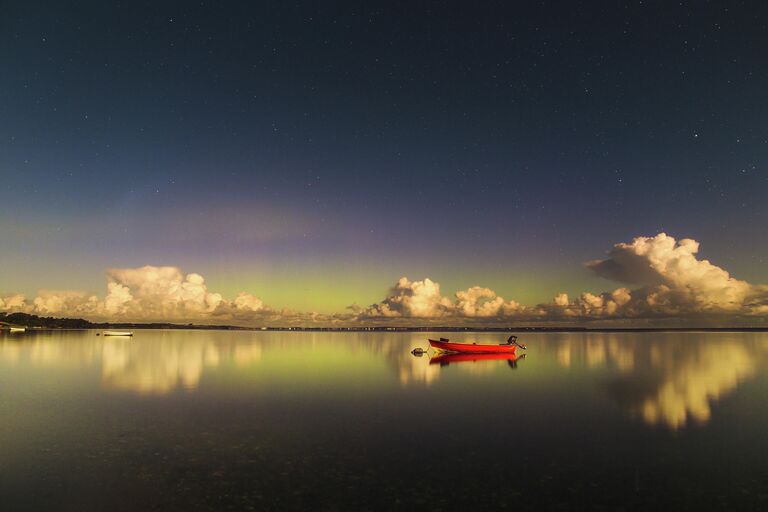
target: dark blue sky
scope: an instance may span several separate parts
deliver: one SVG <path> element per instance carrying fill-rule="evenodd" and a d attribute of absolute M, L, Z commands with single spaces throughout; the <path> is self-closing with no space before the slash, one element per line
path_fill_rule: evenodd
<path fill-rule="evenodd" d="M 615 243 L 661 231 L 702 241 L 702 253 L 740 278 L 766 282 L 768 169 L 768 8 L 763 2 L 479 2 L 327 3 L 248 2 L 3 2 L 0 20 L 0 164 L 4 194 L 0 209 L 0 290 L 30 291 L 42 287 L 99 287 L 103 267 L 171 264 L 202 272 L 225 289 L 240 281 L 277 287 L 294 279 L 315 277 L 327 286 L 344 274 L 363 303 L 401 275 L 438 277 L 450 286 L 484 285 L 534 300 L 590 282 L 581 262 L 600 256 Z"/>

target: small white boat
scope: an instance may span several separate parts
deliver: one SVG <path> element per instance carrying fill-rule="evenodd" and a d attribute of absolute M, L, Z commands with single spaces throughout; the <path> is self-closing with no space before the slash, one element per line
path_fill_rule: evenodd
<path fill-rule="evenodd" d="M 10 331 L 11 333 L 18 332 L 25 332 L 26 328 L 24 327 L 10 327 Z"/>
<path fill-rule="evenodd" d="M 103 334 L 105 336 L 133 336 L 133 332 L 127 331 L 104 331 Z"/>

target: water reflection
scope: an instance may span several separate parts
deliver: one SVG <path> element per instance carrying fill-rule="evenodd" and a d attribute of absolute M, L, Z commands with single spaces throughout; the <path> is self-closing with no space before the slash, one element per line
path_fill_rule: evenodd
<path fill-rule="evenodd" d="M 520 355 L 512 354 L 437 354 L 430 357 L 429 365 L 437 365 L 444 367 L 454 364 L 461 363 L 480 363 L 479 365 L 473 365 L 472 368 L 478 368 L 494 370 L 494 366 L 488 365 L 483 363 L 491 361 L 505 361 L 510 369 L 517 369 L 517 362 L 525 358 L 525 354 Z M 466 367 L 471 368 L 468 364 Z"/>
<path fill-rule="evenodd" d="M 397 374 L 400 384 L 404 386 L 413 383 L 422 383 L 429 385 L 437 380 L 440 375 L 440 368 L 429 365 L 429 357 L 414 357 L 411 352 L 415 346 L 426 345 L 423 336 L 415 336 L 395 334 L 381 338 L 378 343 L 370 343 L 371 349 L 383 354 L 389 364 Z"/>
<path fill-rule="evenodd" d="M 91 332 L 0 333 L 0 457 L 0 495 L 7 510 L 151 509 L 180 509 L 354 510 L 392 507 L 392 495 L 447 510 L 519 508 L 530 510 L 581 508 L 646 510 L 665 502 L 672 509 L 708 509 L 713 502 L 725 510 L 760 510 L 767 482 L 763 476 L 768 422 L 763 395 L 767 384 L 768 334 L 680 333 L 659 334 L 527 333 L 525 360 L 478 356 L 413 357 L 410 350 L 427 342 L 423 333 L 376 333 L 197 331 L 139 331 L 133 339 L 106 339 Z M 468 334 L 469 341 L 492 342 L 491 334 Z M 705 428 L 684 428 L 706 422 Z"/>
<path fill-rule="evenodd" d="M 701 424 L 711 420 L 713 404 L 736 389 L 740 383 L 753 376 L 760 361 L 768 353 L 765 343 L 745 341 L 749 334 L 739 336 L 712 334 L 677 333 L 653 335 L 653 340 L 647 335 L 590 334 L 584 338 L 572 337 L 559 341 L 551 348 L 558 363 L 564 367 L 582 366 L 592 370 L 609 369 L 614 371 L 603 383 L 609 395 L 631 413 L 650 425 L 663 425 L 672 429 L 678 429 L 692 422 Z"/>
<path fill-rule="evenodd" d="M 532 354 L 554 362 L 563 369 L 587 371 L 587 375 L 575 374 L 576 378 L 592 380 L 626 411 L 649 425 L 659 425 L 675 430 L 694 423 L 703 424 L 711 419 L 713 405 L 732 392 L 744 381 L 753 377 L 759 366 L 768 357 L 768 343 L 764 334 L 746 333 L 598 333 L 579 334 L 563 333 L 548 335 L 530 335 L 526 337 Z M 405 356 L 403 349 L 387 353 L 390 361 L 397 366 L 401 383 L 422 382 L 429 384 L 435 383 L 441 374 L 431 369 L 465 361 L 457 366 L 463 372 L 478 375 L 491 375 L 502 368 L 497 361 L 480 362 L 477 355 L 434 356 L 427 365 L 423 358 Z M 553 373 L 543 362 L 532 371 Z"/>
<path fill-rule="evenodd" d="M 263 346 L 248 339 L 240 341 L 217 341 L 215 337 L 195 335 L 187 336 L 180 332 L 158 332 L 146 331 L 135 338 L 97 338 L 92 332 L 64 333 L 34 333 L 11 340 L 4 338 L 0 342 L 0 362 L 46 368 L 100 368 L 102 386 L 108 389 L 125 390 L 143 394 L 164 394 L 179 388 L 193 389 L 197 387 L 206 368 L 214 368 L 226 363 L 242 367 L 260 359 Z"/>
<path fill-rule="evenodd" d="M 439 354 L 432 349 L 422 355 L 416 355 L 412 353 L 414 348 L 428 346 L 424 334 L 418 333 L 409 334 L 387 334 L 383 341 L 380 334 L 377 338 L 364 338 L 357 341 L 367 344 L 369 349 L 377 353 L 382 353 L 390 365 L 397 373 L 400 384 L 404 386 L 415 384 L 433 385 L 441 376 L 441 369 L 450 365 L 457 367 L 459 372 L 477 375 L 489 375 L 495 373 L 499 368 L 516 367 L 518 358 L 525 358 L 524 354 L 518 357 L 512 354 Z M 453 365 L 450 363 L 467 363 Z"/>
<path fill-rule="evenodd" d="M 234 370 L 249 366 L 248 372 L 238 372 L 236 378 L 260 375 L 267 383 L 281 379 L 290 384 L 300 382 L 311 387 L 336 382 L 341 390 L 364 384 L 376 387 L 391 385 L 432 387 L 444 378 L 464 379 L 463 386 L 483 386 L 479 379 L 509 379 L 509 369 L 526 368 L 518 376 L 563 384 L 591 390 L 592 395 L 607 396 L 634 417 L 650 425 L 679 429 L 693 423 L 704 424 L 712 418 L 714 404 L 736 390 L 743 381 L 752 378 L 768 358 L 768 336 L 756 333 L 576 334 L 528 334 L 529 360 L 524 363 L 510 355 L 459 355 L 415 358 L 409 351 L 425 342 L 423 333 L 282 333 L 145 331 L 133 339 L 107 339 L 87 333 L 30 333 L 19 336 L 0 336 L 0 366 L 36 369 L 91 369 L 104 389 L 163 395 L 179 389 L 191 390 L 200 387 L 206 373 L 227 367 Z"/>
<path fill-rule="evenodd" d="M 66 343 L 68 333 L 57 332 L 41 334 L 29 332 L 21 335 L 0 337 L 0 362 L 29 365 L 43 367 L 85 367 L 90 366 L 100 358 L 101 344 L 97 339 L 77 339 L 77 343 Z"/>
<path fill-rule="evenodd" d="M 225 344 L 217 343 L 209 339 L 168 337 L 162 338 L 151 343 L 136 343 L 131 340 L 111 340 L 104 344 L 102 354 L 102 382 L 108 388 L 128 390 L 141 393 L 167 393 L 179 387 L 193 389 L 197 387 L 205 369 L 216 367 L 229 360 L 240 367 L 261 359 L 262 346 L 256 343 L 240 344 Z"/>

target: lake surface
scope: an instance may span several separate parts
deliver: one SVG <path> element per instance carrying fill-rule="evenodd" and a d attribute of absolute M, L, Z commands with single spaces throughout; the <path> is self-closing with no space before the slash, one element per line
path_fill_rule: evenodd
<path fill-rule="evenodd" d="M 676 509 L 764 510 L 768 508 L 768 333 L 556 333 L 521 335 L 528 348 L 525 359 L 439 362 L 410 355 L 411 348 L 427 346 L 425 333 L 323 333 L 216 331 L 137 331 L 133 339 L 99 337 L 95 331 L 0 333 L 0 510 L 485 510 Z M 499 342 L 505 335 L 442 333 L 453 340 Z"/>

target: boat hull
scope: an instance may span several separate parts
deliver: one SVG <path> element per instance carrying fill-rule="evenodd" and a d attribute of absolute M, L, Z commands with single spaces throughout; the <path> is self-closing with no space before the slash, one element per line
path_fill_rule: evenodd
<path fill-rule="evenodd" d="M 104 331 L 103 336 L 133 336 L 133 332 L 112 331 Z"/>
<path fill-rule="evenodd" d="M 429 339 L 430 345 L 436 349 L 445 352 L 473 354 L 515 354 L 517 347 L 516 345 L 484 345 L 461 343 L 448 342 Z"/>

